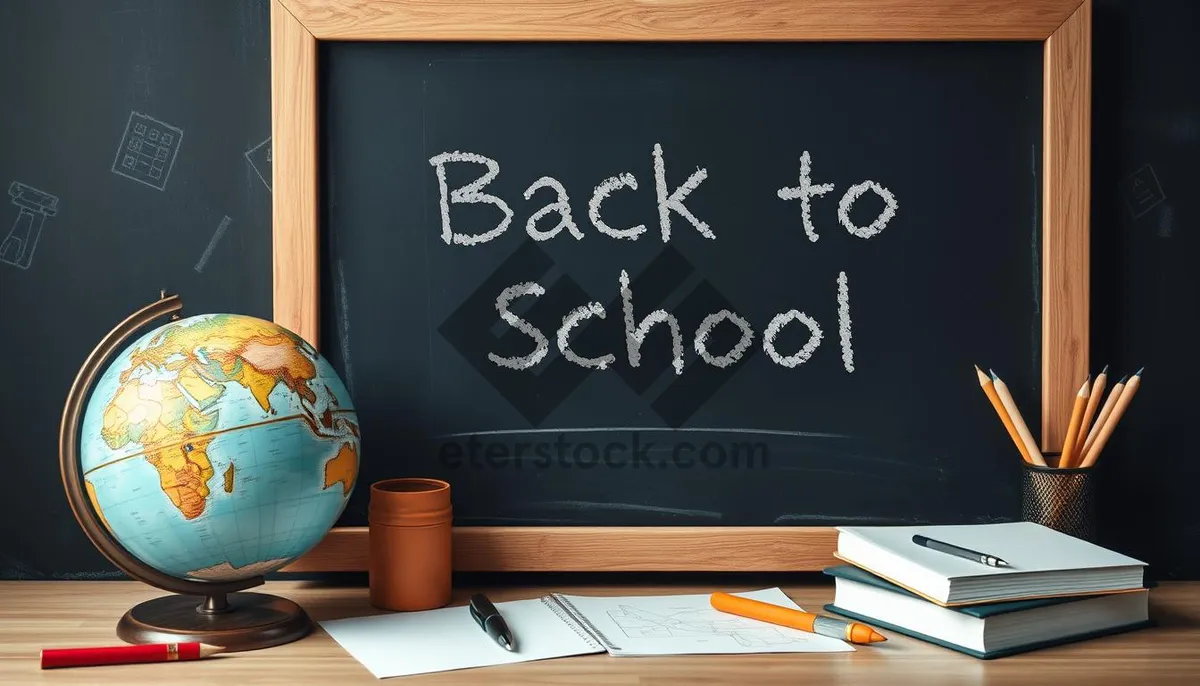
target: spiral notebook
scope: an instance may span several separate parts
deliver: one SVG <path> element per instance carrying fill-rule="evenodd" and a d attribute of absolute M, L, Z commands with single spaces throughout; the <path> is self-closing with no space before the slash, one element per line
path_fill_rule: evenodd
<path fill-rule="evenodd" d="M 494 603 L 513 633 L 517 650 L 509 653 L 489 638 L 471 618 L 465 605 L 418 612 L 394 613 L 322 621 L 319 626 L 378 679 L 608 652 L 615 656 L 702 654 L 740 654 L 778 652 L 831 652 L 854 651 L 853 647 L 843 641 L 715 611 L 709 603 L 710 594 L 610 597 L 551 594 L 539 598 Z M 734 594 L 798 609 L 797 605 L 778 588 Z"/>

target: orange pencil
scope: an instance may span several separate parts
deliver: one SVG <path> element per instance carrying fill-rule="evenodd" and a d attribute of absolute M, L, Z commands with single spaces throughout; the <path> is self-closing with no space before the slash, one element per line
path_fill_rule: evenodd
<path fill-rule="evenodd" d="M 1111 436 L 1117 424 L 1127 409 L 1140 384 L 1142 370 L 1140 368 L 1125 386 L 1116 404 L 1082 462 L 1080 467 L 1090 467 L 1095 463 L 1108 440 Z"/>
<path fill-rule="evenodd" d="M 993 380 L 977 366 L 975 366 L 980 384 L 992 405 L 1019 451 L 1025 462 L 1033 464 L 1027 449 L 1024 444 L 994 387 Z"/>
<path fill-rule="evenodd" d="M 830 637 L 854 643 L 865 644 L 888 640 L 870 627 L 863 624 L 842 619 L 818 615 L 717 591 L 710 596 L 710 603 L 716 610 Z"/>
<path fill-rule="evenodd" d="M 1107 374 L 1108 364 L 1103 369 L 1097 376 L 1092 386 L 1087 406 L 1081 421 L 1079 432 L 1076 438 L 1073 451 L 1074 461 L 1079 462 L 1086 453 L 1084 448 L 1087 444 L 1085 439 L 1090 433 L 1090 426 L 1100 404 L 1107 380 Z"/>
<path fill-rule="evenodd" d="M 1087 454 L 1123 392 L 1126 383 L 1127 377 L 1123 376 L 1112 388 L 1108 397 L 1101 409 L 1089 433 L 1080 453 L 1083 457 Z"/>
<path fill-rule="evenodd" d="M 989 370 L 995 389 L 1027 449 L 1030 459 L 1035 465 L 1044 467 L 1048 466 L 1037 443 L 1030 432 L 1019 410 L 1006 385 L 993 370 Z"/>
<path fill-rule="evenodd" d="M 1090 397 L 1090 374 L 1078 391 L 1073 407 L 1058 466 L 1062 468 L 1069 468 L 1074 457 L 1073 450 L 1078 439 L 1083 416 Z"/>

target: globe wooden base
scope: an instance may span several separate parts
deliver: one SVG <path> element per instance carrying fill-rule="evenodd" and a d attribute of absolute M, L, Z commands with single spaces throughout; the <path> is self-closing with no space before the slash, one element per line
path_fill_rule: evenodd
<path fill-rule="evenodd" d="M 170 595 L 140 603 L 127 612 L 117 624 L 117 634 L 120 639 L 133 644 L 185 642 L 198 642 L 223 647 L 229 651 L 253 650 L 284 644 L 304 637 L 310 633 L 313 625 L 307 614 L 299 605 L 287 599 L 260 593 L 236 592 L 211 596 Z"/>

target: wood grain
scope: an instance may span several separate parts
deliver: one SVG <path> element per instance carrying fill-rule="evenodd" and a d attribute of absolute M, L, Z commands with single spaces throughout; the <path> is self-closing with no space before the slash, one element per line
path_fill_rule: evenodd
<path fill-rule="evenodd" d="M 453 569 L 460 571 L 816 571 L 838 562 L 833 556 L 837 535 L 832 527 L 455 527 L 453 534 Z M 281 571 L 290 572 L 327 571 L 366 571 L 368 562 L 368 531 L 366 527 L 340 527 L 330 531 L 314 549 Z"/>
<path fill-rule="evenodd" d="M 591 655 L 402 678 L 404 686 L 487 684 L 577 685 L 795 686 L 799 684 L 917 686 L 1076 684 L 1099 686 L 1137 684 L 1160 686 L 1194 684 L 1200 667 L 1200 583 L 1165 583 L 1151 591 L 1151 615 L 1157 627 L 985 662 L 888 631 L 889 641 L 849 653 L 625 658 Z M 40 649 L 117 644 L 113 628 L 118 617 L 136 603 L 160 596 L 160 592 L 137 582 L 119 581 L 0 581 L 0 683 L 175 686 L 333 684 L 340 686 L 381 684 L 321 629 L 296 642 L 264 650 L 220 655 L 197 662 L 111 666 L 41 671 L 37 668 Z M 451 606 L 463 606 L 472 592 L 483 591 L 496 601 L 538 597 L 550 591 L 602 595 L 737 592 L 776 584 L 737 585 L 717 577 L 657 586 L 580 585 L 463 587 L 455 589 Z M 380 613 L 368 605 L 366 588 L 329 586 L 311 582 L 271 581 L 261 590 L 297 601 L 316 621 Z M 831 583 L 781 586 L 803 609 L 818 611 L 834 597 Z"/>
<path fill-rule="evenodd" d="M 272 0 L 271 18 L 273 264 L 273 321 L 299 335 L 313 345 L 318 345 L 319 276 L 318 253 L 317 50 L 317 39 L 277 0 Z"/>
<path fill-rule="evenodd" d="M 1043 226 L 1042 439 L 1043 450 L 1052 450 L 1063 443 L 1077 388 L 1088 372 L 1089 356 L 1090 209 L 1091 137 L 1091 42 L 1092 0 L 1086 0 L 1044 44 L 1043 185 Z"/>
<path fill-rule="evenodd" d="M 1045 40 L 1079 4 L 1079 0 L 679 0 L 654 2 L 645 0 L 523 0 L 508 2 L 479 0 L 282 0 L 311 33 L 321 40 L 570 40 L 574 41 L 669 40 Z"/>

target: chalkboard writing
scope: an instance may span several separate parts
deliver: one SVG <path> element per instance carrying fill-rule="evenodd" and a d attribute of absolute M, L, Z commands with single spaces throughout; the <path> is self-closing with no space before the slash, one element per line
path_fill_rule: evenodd
<path fill-rule="evenodd" d="M 445 478 L 453 484 L 458 524 L 793 524 L 847 521 L 987 521 L 1016 513 L 1016 474 L 974 380 L 973 362 L 984 360 L 1014 380 L 1022 407 L 1036 418 L 1040 344 L 1039 247 L 1040 45 L 1015 43 L 944 47 L 925 45 L 503 45 L 331 43 L 322 46 L 322 350 L 346 376 L 361 416 L 364 440 L 363 482 L 404 474 Z M 363 489 L 340 523 L 363 524 L 367 494 Z"/>
<path fill-rule="evenodd" d="M 435 155 L 430 161 L 437 171 L 443 242 L 449 245 L 477 246 L 497 238 L 506 232 L 515 214 L 506 201 L 483 190 L 500 174 L 498 162 L 482 155 L 457 151 Z M 695 332 L 693 349 L 700 359 L 713 367 L 726 368 L 738 362 L 754 342 L 755 330 L 746 319 L 726 308 L 706 315 Z M 762 347 L 775 364 L 791 369 L 807 361 L 822 342 L 823 332 L 818 322 L 804 312 L 794 309 L 775 314 L 762 332 Z M 866 180 L 848 187 L 838 204 L 838 221 L 852 235 L 866 240 L 880 233 L 895 215 L 898 204 L 893 193 L 873 180 Z M 676 375 L 684 374 L 684 342 L 678 318 L 666 310 L 657 308 L 639 321 L 635 317 L 629 274 L 622 268 L 619 280 L 629 366 L 640 367 L 642 346 L 655 325 L 668 326 L 671 336 L 671 363 Z M 679 186 L 668 193 L 663 148 L 655 143 L 653 155 L 657 210 L 663 244 L 671 240 L 671 214 L 683 216 L 704 239 L 717 240 L 710 226 L 689 212 L 684 200 L 709 175 L 706 168 L 698 168 Z M 488 352 L 488 359 L 500 367 L 517 370 L 533 369 L 548 356 L 550 341 L 540 329 L 512 312 L 510 306 L 521 296 L 543 297 L 547 290 L 535 280 L 507 286 L 495 300 L 502 320 L 531 338 L 536 346 L 529 354 L 505 357 Z M 535 241 L 551 240 L 566 228 L 577 241 L 585 237 L 574 220 L 566 189 L 553 177 L 543 176 L 528 187 L 523 194 L 527 201 L 539 187 L 555 189 L 555 201 L 533 212 L 526 223 L 526 232 Z M 558 352 L 570 362 L 589 369 L 605 370 L 617 359 L 612 353 L 582 358 L 568 343 L 572 330 L 591 317 L 607 318 L 603 303 L 593 301 L 574 308 L 564 316 L 556 334 Z M 629 171 L 607 178 L 594 188 L 588 204 L 588 219 L 599 232 L 615 239 L 637 240 L 647 231 L 646 224 L 616 230 L 601 218 L 601 203 L 619 188 L 639 189 L 636 179 Z M 811 200 L 835 189 L 833 183 L 812 184 L 810 155 L 806 150 L 800 155 L 800 186 L 779 188 L 776 195 L 783 200 L 800 199 L 805 233 L 813 243 L 819 238 L 811 219 Z M 451 227 L 451 205 L 460 203 L 490 203 L 503 215 L 496 225 L 479 234 L 459 233 Z M 853 373 L 848 277 L 844 271 L 838 273 L 838 328 L 845 370 Z M 885 205 L 869 225 L 859 226 L 849 217 L 856 200 L 869 190 L 877 194 Z M 785 355 L 779 352 L 774 341 L 791 322 L 801 322 L 809 331 L 807 340 L 797 352 Z M 458 188 L 448 189 L 446 166 L 454 162 L 485 165 L 486 173 Z M 708 338 L 718 325 L 726 321 L 736 325 L 741 334 L 731 349 L 717 356 L 709 350 Z M 553 230 L 538 229 L 537 221 L 552 212 L 560 217 Z"/>

